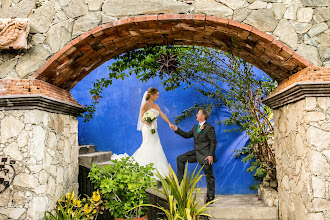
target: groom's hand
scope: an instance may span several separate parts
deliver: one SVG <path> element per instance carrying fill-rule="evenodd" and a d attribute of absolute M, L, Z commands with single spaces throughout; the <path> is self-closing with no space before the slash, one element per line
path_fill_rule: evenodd
<path fill-rule="evenodd" d="M 209 156 L 204 159 L 207 160 L 208 160 L 208 164 L 211 165 L 213 164 L 213 157 L 211 156 Z"/>
<path fill-rule="evenodd" d="M 179 128 L 175 125 L 172 125 L 171 129 L 175 131 L 179 130 L 177 129 Z"/>

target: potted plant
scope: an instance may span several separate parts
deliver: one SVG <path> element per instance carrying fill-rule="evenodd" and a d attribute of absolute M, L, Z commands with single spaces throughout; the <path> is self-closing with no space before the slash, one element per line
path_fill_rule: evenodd
<path fill-rule="evenodd" d="M 169 205 L 169 209 L 166 209 L 160 206 L 149 204 L 141 204 L 136 207 L 148 206 L 158 208 L 164 212 L 168 220 L 176 220 L 180 219 L 185 220 L 194 220 L 201 219 L 201 217 L 211 217 L 209 214 L 205 213 L 207 210 L 206 206 L 212 203 L 217 200 L 210 201 L 201 207 L 198 207 L 198 202 L 195 197 L 200 194 L 200 190 L 197 185 L 199 181 L 202 177 L 200 174 L 202 168 L 197 171 L 197 165 L 191 176 L 189 174 L 187 170 L 188 165 L 186 165 L 183 179 L 180 184 L 176 175 L 170 164 L 169 167 L 169 175 L 163 178 L 158 171 L 156 175 L 161 182 L 162 186 L 162 190 L 156 190 L 161 193 L 165 196 L 167 200 Z"/>
<path fill-rule="evenodd" d="M 109 210 L 112 216 L 118 219 L 136 219 L 147 215 L 147 210 L 144 206 L 131 209 L 136 206 L 147 202 L 146 188 L 148 188 L 156 185 L 153 176 L 152 170 L 154 170 L 151 163 L 145 166 L 141 166 L 131 157 L 125 157 L 118 160 L 113 160 L 114 164 L 102 167 L 102 168 L 94 164 L 93 165 L 89 174 L 89 178 L 96 188 L 99 189 L 101 196 L 104 201 L 105 208 Z"/>

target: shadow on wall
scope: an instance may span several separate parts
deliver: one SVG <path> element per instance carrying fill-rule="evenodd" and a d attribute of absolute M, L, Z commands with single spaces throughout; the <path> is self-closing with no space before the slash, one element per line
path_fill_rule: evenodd
<path fill-rule="evenodd" d="M 116 80 L 109 88 L 104 89 L 100 103 L 97 107 L 94 117 L 90 122 L 84 123 L 82 118 L 78 118 L 79 124 L 79 145 L 94 144 L 97 151 L 111 151 L 117 154 L 126 153 L 132 155 L 142 142 L 142 133 L 136 129 L 141 99 L 144 93 L 149 87 L 155 87 L 159 89 L 160 93 L 160 97 L 156 102 L 172 123 L 176 116 L 180 115 L 182 111 L 196 103 L 202 103 L 204 99 L 191 89 L 183 90 L 183 88 L 179 88 L 173 91 L 168 92 L 163 89 L 160 79 L 151 79 L 145 83 L 140 83 L 134 75 L 124 80 Z M 249 140 L 244 133 L 232 132 L 234 133 L 225 133 L 224 130 L 230 128 L 215 123 L 215 121 L 223 120 L 231 115 L 225 107 L 213 110 L 207 122 L 215 126 L 218 145 L 217 143 L 216 155 L 218 160 L 213 167 L 216 180 L 216 194 L 255 194 L 257 191 L 251 191 L 248 186 L 253 185 L 253 176 L 246 171 L 248 164 L 242 163 L 240 159 L 235 159 L 233 151 L 247 145 Z M 176 157 L 181 154 L 193 149 L 193 139 L 185 139 L 177 135 L 168 127 L 167 123 L 160 118 L 158 121 L 158 131 L 163 148 L 169 162 L 176 171 Z M 92 82 L 99 78 L 108 76 L 108 66 L 113 61 L 108 61 L 88 75 L 71 90 L 73 97 L 81 104 L 91 104 L 92 100 L 88 89 L 92 87 Z M 190 118 L 178 124 L 181 129 L 188 132 L 197 122 L 194 118 Z M 204 176 L 200 187 L 206 187 L 206 181 Z M 189 168 L 192 172 L 196 164 L 190 164 Z"/>

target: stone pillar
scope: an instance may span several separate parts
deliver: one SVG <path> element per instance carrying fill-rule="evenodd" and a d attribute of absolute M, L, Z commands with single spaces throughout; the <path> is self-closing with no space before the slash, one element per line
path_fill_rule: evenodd
<path fill-rule="evenodd" d="M 68 96 L 62 96 L 63 101 L 52 97 L 60 97 L 56 88 L 58 87 L 48 85 L 41 82 L 39 86 L 34 80 L 32 84 L 29 80 L 22 81 L 18 80 L 12 81 L 7 80 L 0 83 L 2 90 L 9 84 L 15 84 L 16 95 L 8 95 L 0 97 L 0 105 L 3 111 L 0 112 L 0 157 L 7 157 L 16 161 L 15 167 L 17 174 L 12 184 L 4 193 L 0 194 L 0 219 L 44 219 L 44 213 L 53 209 L 57 200 L 65 193 L 70 192 L 73 188 L 77 193 L 78 187 L 78 122 L 75 116 L 73 116 L 74 112 L 79 113 L 80 106 L 71 99 L 71 104 L 68 100 L 64 101 Z M 23 93 L 24 89 L 33 93 L 33 86 L 38 87 L 39 95 Z M 11 89 L 6 89 L 4 92 L 10 93 Z M 47 96 L 42 92 L 47 91 Z M 69 93 L 67 90 L 62 93 Z"/>
<path fill-rule="evenodd" d="M 266 99 L 264 103 L 274 108 L 275 138 L 275 150 L 277 170 L 279 206 L 279 216 L 281 220 L 319 220 L 330 219 L 330 82 L 308 81 L 310 82 L 296 82 Z"/>

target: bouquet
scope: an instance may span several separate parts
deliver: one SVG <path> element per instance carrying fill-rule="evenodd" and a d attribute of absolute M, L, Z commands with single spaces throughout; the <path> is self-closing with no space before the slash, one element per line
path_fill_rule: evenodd
<path fill-rule="evenodd" d="M 143 116 L 143 120 L 144 120 L 148 123 L 152 123 L 153 121 L 157 119 L 158 116 L 157 115 L 156 111 L 153 109 L 149 109 L 149 110 L 145 112 Z M 151 132 L 152 134 L 156 133 L 156 131 L 153 127 L 153 124 L 151 125 L 152 129 L 151 127 Z"/>

